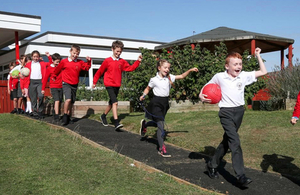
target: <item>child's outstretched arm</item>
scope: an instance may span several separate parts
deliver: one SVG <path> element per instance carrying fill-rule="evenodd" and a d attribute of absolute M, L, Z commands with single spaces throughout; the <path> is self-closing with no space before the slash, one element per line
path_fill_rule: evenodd
<path fill-rule="evenodd" d="M 296 103 L 294 109 L 291 120 L 290 121 L 291 124 L 294 125 L 296 124 L 299 119 L 300 113 L 300 91 L 298 94 Z"/>
<path fill-rule="evenodd" d="M 151 88 L 152 87 L 147 86 L 144 91 L 142 95 L 143 96 L 140 96 L 139 100 L 142 101 L 144 100 L 146 95 L 150 92 Z"/>
<path fill-rule="evenodd" d="M 175 79 L 183 79 L 191 72 L 198 72 L 198 69 L 194 67 L 195 68 L 192 68 L 180 75 L 175 75 Z"/>
<path fill-rule="evenodd" d="M 261 51 L 261 49 L 260 48 L 256 48 L 255 50 L 255 54 L 258 60 L 259 66 L 260 66 L 260 70 L 259 71 L 255 71 L 255 77 L 257 78 L 266 74 L 267 74 L 267 71 L 264 63 L 260 55 Z"/>

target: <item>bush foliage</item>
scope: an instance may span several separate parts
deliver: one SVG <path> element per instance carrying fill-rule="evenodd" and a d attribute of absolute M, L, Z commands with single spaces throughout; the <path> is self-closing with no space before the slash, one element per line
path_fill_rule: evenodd
<path fill-rule="evenodd" d="M 174 100 L 186 100 L 194 102 L 200 101 L 199 100 L 198 96 L 202 87 L 212 78 L 214 74 L 225 71 L 225 60 L 227 53 L 227 49 L 225 43 L 220 43 L 220 45 L 216 45 L 213 52 L 205 48 L 201 48 L 200 45 L 196 45 L 194 49 L 189 45 L 182 47 L 176 46 L 169 50 L 163 50 L 159 53 L 145 48 L 140 48 L 143 56 L 143 59 L 139 67 L 134 72 L 125 72 L 120 90 L 119 100 L 127 100 L 132 101 L 136 108 L 138 108 L 138 99 L 148 84 L 149 80 L 157 74 L 156 65 L 158 59 L 167 59 L 171 64 L 171 74 L 179 75 L 191 68 L 196 67 L 200 70 L 198 73 L 194 72 L 190 73 L 185 79 L 174 82 L 175 88 L 172 87 L 170 93 L 170 98 Z M 249 51 L 245 51 L 242 55 L 243 59 L 243 71 L 249 71 L 258 70 L 259 66 L 255 57 L 249 55 Z M 256 92 L 260 89 L 265 87 L 264 79 L 259 79 L 259 81 L 245 88 L 245 102 L 249 103 Z M 93 95 L 93 100 L 99 100 L 98 97 L 102 100 L 108 100 L 107 95 L 100 95 L 105 92 L 101 90 L 94 90 Z M 82 94 L 90 94 L 84 86 L 78 92 L 78 98 L 82 98 Z M 147 99 L 146 97 L 146 103 L 153 95 L 151 91 Z M 92 98 L 86 97 L 84 99 L 90 100 Z"/>
<path fill-rule="evenodd" d="M 291 67 L 287 67 L 281 71 L 281 67 L 278 66 L 274 67 L 273 71 L 269 76 L 269 77 L 266 83 L 268 89 L 272 97 L 279 99 L 285 99 L 287 98 L 296 99 L 300 89 L 300 81 L 299 83 L 300 77 L 300 63 L 299 59 L 297 59 L 296 58 L 295 65 Z"/>

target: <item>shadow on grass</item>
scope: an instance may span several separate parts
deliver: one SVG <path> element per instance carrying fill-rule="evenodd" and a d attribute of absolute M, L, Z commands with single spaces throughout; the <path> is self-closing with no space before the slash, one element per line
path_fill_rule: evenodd
<path fill-rule="evenodd" d="M 291 162 L 295 159 L 294 158 L 287 156 L 276 154 L 272 154 L 270 155 L 267 154 L 263 155 L 263 160 L 260 165 L 262 169 L 262 172 L 266 173 L 267 172 L 269 167 L 272 167 L 274 171 L 279 173 L 284 177 L 290 180 L 296 184 L 300 186 L 300 168 L 298 167 L 294 164 Z"/>

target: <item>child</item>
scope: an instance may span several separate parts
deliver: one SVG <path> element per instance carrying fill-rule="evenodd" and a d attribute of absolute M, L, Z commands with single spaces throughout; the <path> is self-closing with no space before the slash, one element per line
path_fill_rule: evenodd
<path fill-rule="evenodd" d="M 45 76 L 47 66 L 49 66 L 52 62 L 51 56 L 50 56 L 49 52 L 46 52 L 49 62 L 45 63 L 47 62 L 40 61 L 40 53 L 36 50 L 34 50 L 31 54 L 31 61 L 26 64 L 26 67 L 29 68 L 30 72 L 29 77 L 30 81 L 29 88 L 29 94 L 33 110 L 33 116 L 38 119 L 42 119 L 43 117 L 44 103 L 44 96 L 41 92 L 42 84 L 42 80 Z"/>
<path fill-rule="evenodd" d="M 142 96 L 140 97 L 140 101 L 143 101 L 151 89 L 153 89 L 154 96 L 149 105 L 147 109 L 148 113 L 146 113 L 146 118 L 150 118 L 148 114 L 151 113 L 153 121 L 149 121 L 147 124 L 144 118 L 141 122 L 141 132 L 140 130 L 142 136 L 145 134 L 147 126 L 153 126 L 158 127 L 157 132 L 157 136 L 159 147 L 159 154 L 164 157 L 171 157 L 171 155 L 167 153 L 166 148 L 164 144 L 164 119 L 167 112 L 169 108 L 169 93 L 171 86 L 177 79 L 182 79 L 186 77 L 190 72 L 198 72 L 198 68 L 192 68 L 180 75 L 175 75 L 169 74 L 171 64 L 166 60 L 162 59 L 157 62 L 157 73 L 155 77 L 151 78 L 148 85 L 145 89 Z"/>
<path fill-rule="evenodd" d="M 14 114 L 18 112 L 17 107 L 17 85 L 18 81 L 17 77 L 15 77 L 11 76 L 11 74 L 14 69 L 16 65 L 16 63 L 15 62 L 11 62 L 9 65 L 10 72 L 9 73 L 7 79 L 8 79 L 8 83 L 7 87 L 9 96 L 10 94 L 10 98 L 13 102 L 13 106 L 14 108 L 11 112 L 11 114 Z"/>
<path fill-rule="evenodd" d="M 138 67 L 142 59 L 141 54 L 138 59 L 132 66 L 126 61 L 120 57 L 124 47 L 124 45 L 121 41 L 117 40 L 112 43 L 112 49 L 113 55 L 110 57 L 105 59 L 100 67 L 94 76 L 92 88 L 95 88 L 96 84 L 100 77 L 104 74 L 104 84 L 108 93 L 110 99 L 109 104 L 106 108 L 104 113 L 100 117 L 103 125 L 108 127 L 106 116 L 111 109 L 112 109 L 114 119 L 115 123 L 115 131 L 124 126 L 118 122 L 118 117 L 117 110 L 118 102 L 117 98 L 121 84 L 122 76 L 122 71 L 129 71 L 127 72 L 133 71 Z"/>
<path fill-rule="evenodd" d="M 67 58 L 63 59 L 55 69 L 53 73 L 52 79 L 54 80 L 58 79 L 59 74 L 61 73 L 62 80 L 63 84 L 62 89 L 63 87 L 63 93 L 65 97 L 64 108 L 64 114 L 62 120 L 62 125 L 68 125 L 71 120 L 70 121 L 70 116 L 72 109 L 72 107 L 76 99 L 76 94 L 79 81 L 79 77 L 80 73 L 82 70 L 87 71 L 90 69 L 91 65 L 91 59 L 88 55 L 87 58 L 86 56 L 87 62 L 82 61 L 84 60 L 77 59 L 80 53 L 80 47 L 77 45 L 72 45 L 70 51 L 70 56 Z"/>
<path fill-rule="evenodd" d="M 55 82 L 52 78 L 53 73 L 55 69 L 60 62 L 61 61 L 61 57 L 58 53 L 54 53 L 52 56 L 52 60 L 53 62 L 46 70 L 46 74 L 42 82 L 42 89 L 41 93 L 44 94 L 45 94 L 45 88 L 49 78 L 50 76 L 49 84 L 50 82 L 50 86 L 51 94 L 55 102 L 54 105 L 54 109 L 55 113 L 53 117 L 54 117 L 54 121 L 57 122 L 59 121 L 59 117 L 60 103 L 62 100 L 63 95 L 62 90 L 62 78 L 60 73 L 58 76 L 57 75 Z"/>
<path fill-rule="evenodd" d="M 249 85 L 256 81 L 258 77 L 265 75 L 267 71 L 260 55 L 261 49 L 256 47 L 255 52 L 260 67 L 259 71 L 246 72 L 242 70 L 242 56 L 235 52 L 231 53 L 227 55 L 225 65 L 226 71 L 224 72 L 215 74 L 211 80 L 207 83 L 214 83 L 220 86 L 222 93 L 222 98 L 219 104 L 220 109 L 219 113 L 220 121 L 224 130 L 223 140 L 219 145 L 214 155 L 207 163 L 206 167 L 209 177 L 213 179 L 218 178 L 217 168 L 221 160 L 230 148 L 232 155 L 232 165 L 236 175 L 238 185 L 245 187 L 253 181 L 245 176 L 243 157 L 238 132 L 238 130 L 241 124 L 244 113 L 244 89 L 246 85 Z M 206 98 L 208 95 L 202 94 L 203 87 L 199 95 L 202 102 L 208 103 L 212 100 Z"/>
<path fill-rule="evenodd" d="M 24 100 L 25 110 L 25 114 L 28 115 L 32 116 L 33 115 L 32 112 L 31 102 L 30 98 L 28 94 L 28 90 L 30 82 L 30 78 L 27 76 L 28 77 L 21 76 L 20 79 L 20 86 L 22 93 L 23 98 L 24 96 L 25 102 Z M 23 69 L 30 60 L 27 55 L 21 55 L 20 60 L 20 64 L 22 64 L 22 67 Z"/>

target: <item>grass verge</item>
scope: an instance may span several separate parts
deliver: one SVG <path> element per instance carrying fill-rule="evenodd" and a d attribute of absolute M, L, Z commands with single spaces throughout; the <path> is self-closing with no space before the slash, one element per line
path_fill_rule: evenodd
<path fill-rule="evenodd" d="M 78 138 L 67 133 L 63 130 L 58 128 L 49 126 L 43 122 L 27 119 L 16 115 L 6 114 L 0 114 L 0 121 L 0 194 L 106 194 L 207 194 L 216 194 L 205 191 L 200 191 L 199 188 L 179 183 L 172 178 L 164 174 L 155 172 L 150 173 L 131 165 L 133 161 L 121 156 L 116 153 L 95 148 Z"/>

